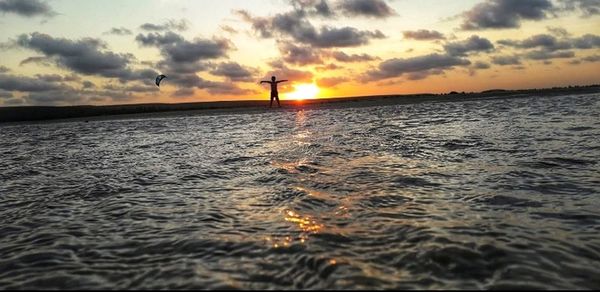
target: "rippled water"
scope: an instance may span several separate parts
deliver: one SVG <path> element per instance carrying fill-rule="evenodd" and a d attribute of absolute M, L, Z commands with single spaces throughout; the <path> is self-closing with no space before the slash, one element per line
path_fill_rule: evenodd
<path fill-rule="evenodd" d="M 289 110 L 252 114 L 203 116 L 13 125 L 0 127 L 0 288 L 431 288 L 600 288 L 600 95 L 533 98 L 300 111 Z"/>

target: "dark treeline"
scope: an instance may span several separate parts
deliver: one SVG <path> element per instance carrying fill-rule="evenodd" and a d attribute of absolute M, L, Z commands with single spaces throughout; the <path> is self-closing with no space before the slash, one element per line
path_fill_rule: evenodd
<path fill-rule="evenodd" d="M 0 107 L 0 123 L 27 121 L 35 121 L 118 115 L 180 111 L 229 109 L 256 108 L 266 108 L 269 101 L 224 101 L 222 102 L 206 102 L 171 104 L 140 104 L 97 106 L 68 106 L 60 107 L 46 106 Z M 445 94 L 394 95 L 354 97 L 306 100 L 301 102 L 291 101 L 283 101 L 282 106 L 287 107 L 306 107 L 331 104 L 342 102 L 364 102 L 370 105 L 376 104 L 412 103 L 424 101 L 455 101 L 497 97 L 502 98 L 509 96 L 532 95 L 547 96 L 582 93 L 595 93 L 600 92 L 600 85 L 593 85 L 589 86 L 582 86 L 542 89 L 512 90 L 497 89 L 484 91 L 479 93 L 453 92 Z"/>

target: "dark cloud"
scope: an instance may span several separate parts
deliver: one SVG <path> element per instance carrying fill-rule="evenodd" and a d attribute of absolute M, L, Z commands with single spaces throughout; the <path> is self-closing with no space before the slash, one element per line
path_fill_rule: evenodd
<path fill-rule="evenodd" d="M 517 56 L 493 56 L 492 59 L 492 63 L 503 66 L 510 65 L 517 65 L 521 64 L 520 58 Z"/>
<path fill-rule="evenodd" d="M 253 90 L 244 89 L 240 88 L 236 85 L 230 82 L 219 82 L 207 80 L 204 79 L 195 74 L 187 73 L 189 74 L 180 74 L 176 73 L 174 74 L 170 74 L 168 78 L 168 84 L 171 83 L 177 86 L 179 90 L 187 88 L 188 90 L 196 88 L 205 90 L 210 93 L 213 94 L 241 95 L 246 94 L 253 93 Z"/>
<path fill-rule="evenodd" d="M 349 55 L 343 52 L 339 51 L 335 51 L 330 54 L 332 58 L 340 62 L 365 62 L 377 60 L 379 59 L 378 57 L 374 57 L 370 55 L 366 54 L 355 54 Z"/>
<path fill-rule="evenodd" d="M 261 80 L 270 80 L 271 76 L 275 76 L 279 79 L 285 79 L 290 80 L 290 82 L 282 83 L 282 92 L 285 92 L 291 90 L 291 84 L 298 83 L 312 83 L 314 76 L 310 71 L 304 71 L 290 68 L 285 65 L 285 63 L 279 60 L 270 63 L 272 69 L 265 74 Z"/>
<path fill-rule="evenodd" d="M 384 61 L 379 65 L 377 70 L 369 70 L 363 78 L 363 81 L 372 81 L 393 78 L 402 76 L 404 74 L 414 74 L 413 77 L 425 74 L 436 74 L 440 72 L 440 70 L 450 69 L 456 66 L 463 66 L 470 65 L 471 61 L 456 56 L 441 54 L 431 54 L 427 55 L 404 59 L 398 59 L 396 58 Z"/>
<path fill-rule="evenodd" d="M 564 37 L 560 39 L 554 36 L 546 34 L 538 34 L 523 40 L 501 40 L 497 42 L 503 45 L 520 49 L 527 50 L 523 55 L 524 58 L 535 60 L 545 60 L 561 58 L 574 58 L 576 53 L 571 50 L 574 49 L 585 49 L 600 48 L 600 37 L 595 35 L 589 34 L 580 37 L 572 38 Z"/>
<path fill-rule="evenodd" d="M 328 71 L 333 70 L 343 69 L 343 67 L 341 67 L 335 64 L 332 63 L 322 66 L 315 67 L 316 70 L 320 72 L 324 71 Z"/>
<path fill-rule="evenodd" d="M 444 47 L 445 51 L 450 55 L 455 56 L 465 56 L 471 52 L 488 52 L 493 50 L 494 46 L 488 39 L 482 38 L 476 35 L 472 35 L 468 40 L 456 42 L 447 43 Z"/>
<path fill-rule="evenodd" d="M 380 30 L 372 31 L 362 31 L 355 28 L 349 27 L 336 28 L 336 27 L 323 26 L 318 29 L 315 27 L 306 19 L 307 13 L 301 10 L 297 10 L 279 14 L 269 18 L 253 17 L 246 11 L 236 11 L 245 21 L 251 23 L 254 30 L 261 36 L 265 38 L 273 37 L 276 32 L 281 37 L 289 37 L 298 43 L 312 46 L 316 48 L 353 47 L 368 44 L 371 39 L 380 39 L 386 37 Z"/>
<path fill-rule="evenodd" d="M 549 32 L 556 36 L 561 37 L 566 37 L 570 36 L 570 34 L 566 29 L 559 27 L 553 27 L 549 26 L 547 27 L 546 27 Z"/>
<path fill-rule="evenodd" d="M 474 63 L 473 68 L 476 69 L 482 70 L 485 69 L 489 69 L 491 67 L 490 64 L 484 62 L 478 61 Z"/>
<path fill-rule="evenodd" d="M 430 69 L 432 70 L 428 70 L 410 73 L 407 75 L 407 79 L 412 81 L 421 80 L 425 79 L 432 75 L 441 75 L 445 72 L 443 70 L 435 69 Z"/>
<path fill-rule="evenodd" d="M 322 78 L 318 79 L 316 83 L 320 87 L 327 88 L 331 88 L 343 83 L 350 81 L 350 79 L 345 77 L 330 77 L 328 78 Z"/>
<path fill-rule="evenodd" d="M 0 0 L 0 12 L 7 13 L 13 13 L 18 15 L 27 17 L 42 16 L 52 16 L 57 15 L 48 4 L 39 0 Z"/>
<path fill-rule="evenodd" d="M 64 76 L 63 78 L 65 82 L 76 82 L 81 80 L 81 78 L 75 74 L 71 74 L 71 75 Z"/>
<path fill-rule="evenodd" d="M 140 25 L 140 29 L 147 31 L 168 31 L 172 30 L 183 31 L 187 30 L 189 27 L 189 22 L 186 20 L 168 20 L 168 21 L 162 24 L 157 24 L 147 23 Z"/>
<path fill-rule="evenodd" d="M 29 57 L 25 59 L 20 62 L 20 66 L 23 66 L 29 64 L 35 64 L 45 66 L 47 67 L 52 66 L 52 58 L 47 57 L 43 56 L 36 56 L 32 57 Z"/>
<path fill-rule="evenodd" d="M 117 35 L 123 36 L 128 35 L 132 35 L 132 31 L 126 28 L 122 27 L 120 28 L 113 28 L 109 31 L 104 33 L 104 34 Z"/>
<path fill-rule="evenodd" d="M 325 0 L 290 0 L 289 2 L 291 3 L 295 10 L 302 11 L 310 15 L 322 16 L 327 17 L 333 16 L 336 14 L 332 10 L 331 5 Z"/>
<path fill-rule="evenodd" d="M 97 86 L 94 83 L 86 80 L 87 81 L 83 81 L 82 84 L 83 88 L 86 89 L 94 88 Z"/>
<path fill-rule="evenodd" d="M 175 44 L 180 42 L 184 42 L 184 38 L 180 35 L 169 31 L 163 34 L 158 33 L 138 34 L 135 39 L 139 43 L 143 46 L 157 47 L 170 45 Z"/>
<path fill-rule="evenodd" d="M 174 92 L 174 93 L 170 96 L 179 98 L 183 97 L 187 97 L 191 96 L 195 94 L 195 89 L 191 88 L 181 88 Z"/>
<path fill-rule="evenodd" d="M 421 29 L 423 30 L 411 31 L 405 31 L 403 32 L 404 38 L 408 39 L 421 40 L 442 40 L 447 38 L 441 33 L 437 31 L 433 30 L 427 30 Z"/>
<path fill-rule="evenodd" d="M 227 51 L 231 49 L 232 45 L 229 41 L 222 39 L 215 39 L 211 40 L 198 38 L 192 41 L 188 41 L 178 34 L 171 32 L 166 32 L 165 34 L 151 33 L 146 35 L 140 34 L 135 38 L 142 46 L 152 46 L 160 48 L 163 55 L 171 61 L 180 63 L 183 62 L 196 62 L 205 59 L 214 59 L 226 56 Z"/>
<path fill-rule="evenodd" d="M 211 68 L 212 64 L 209 62 L 194 62 L 190 63 L 186 62 L 175 62 L 169 59 L 158 62 L 157 67 L 164 72 L 175 72 L 183 74 L 190 73 L 194 73 L 198 72 L 205 71 Z"/>
<path fill-rule="evenodd" d="M 48 82 L 60 82 L 64 80 L 64 79 L 61 75 L 55 74 L 37 74 L 36 77 L 41 80 Z"/>
<path fill-rule="evenodd" d="M 344 14 L 352 16 L 362 16 L 378 18 L 384 18 L 396 15 L 396 13 L 385 1 L 379 0 L 343 0 L 338 3 L 337 8 L 341 10 Z"/>
<path fill-rule="evenodd" d="M 33 78 L 24 76 L 20 76 L 5 74 L 0 74 L 0 89 L 7 91 L 32 92 L 43 92 L 55 90 L 60 90 L 68 87 L 54 81 L 50 81 L 39 78 Z"/>
<path fill-rule="evenodd" d="M 204 59 L 214 59 L 226 56 L 227 51 L 231 48 L 231 43 L 226 40 L 214 39 L 216 40 L 199 39 L 192 41 L 184 41 L 173 44 L 175 45 L 170 45 L 163 48 L 170 59 L 176 62 L 195 62 Z"/>
<path fill-rule="evenodd" d="M 297 46 L 293 44 L 288 42 L 284 42 L 279 45 L 279 49 L 282 57 L 284 61 L 288 63 L 300 65 L 319 64 L 323 63 L 320 50 L 311 48 L 310 46 Z"/>
<path fill-rule="evenodd" d="M 228 95 L 241 95 L 254 94 L 259 93 L 255 90 L 241 88 L 233 84 L 226 82 L 228 83 L 222 83 L 218 82 L 220 83 L 215 83 L 215 85 L 206 89 L 211 94 L 215 95 L 219 94 Z"/>
<path fill-rule="evenodd" d="M 261 17 L 254 17 L 248 12 L 244 10 L 238 10 L 234 12 L 239 15 L 243 20 L 251 24 L 252 28 L 260 37 L 265 38 L 269 38 L 273 37 L 273 33 L 271 29 L 271 20 L 267 18 Z"/>
<path fill-rule="evenodd" d="M 10 70 L 9 68 L 4 66 L 0 66 L 0 73 L 5 73 L 10 71 Z"/>
<path fill-rule="evenodd" d="M 551 35 L 545 34 L 538 34 L 521 41 L 509 40 L 501 40 L 497 43 L 504 45 L 523 49 L 542 48 L 547 51 L 552 51 L 568 49 L 572 47 L 572 44 L 564 40 L 560 40 L 555 37 Z"/>
<path fill-rule="evenodd" d="M 532 51 L 525 54 L 525 57 L 529 59 L 536 60 L 543 60 L 561 58 L 571 58 L 575 57 L 575 53 L 572 51 L 559 51 L 555 52 L 543 50 L 535 50 L 537 51 Z"/>
<path fill-rule="evenodd" d="M 562 9 L 568 11 L 573 11 L 577 10 L 581 12 L 583 17 L 588 17 L 600 14 L 600 0 L 559 0 Z"/>
<path fill-rule="evenodd" d="M 24 104 L 24 101 L 20 98 L 10 98 L 3 101 L 4 106 L 5 105 L 12 106 L 20 105 Z"/>
<path fill-rule="evenodd" d="M 579 49 L 583 49 L 600 48 L 600 36 L 589 34 L 584 35 L 584 36 L 577 38 L 576 37 L 573 41 L 574 48 L 575 47 Z"/>
<path fill-rule="evenodd" d="M 113 84 L 108 84 L 103 86 L 103 89 L 115 92 L 134 93 L 146 93 L 159 92 L 159 88 L 156 85 L 152 84 L 135 84 L 124 86 L 117 86 Z"/>
<path fill-rule="evenodd" d="M 13 93 L 8 91 L 4 91 L 0 90 L 0 99 L 8 99 L 13 97 Z"/>
<path fill-rule="evenodd" d="M 488 0 L 478 4 L 470 10 L 463 13 L 463 23 L 461 28 L 465 30 L 492 29 L 519 28 L 522 20 L 541 20 L 546 18 L 553 12 L 554 8 L 552 1 L 546 0 Z"/>
<path fill-rule="evenodd" d="M 217 76 L 222 76 L 227 77 L 230 81 L 241 82 L 250 82 L 256 79 L 254 76 L 258 73 L 256 69 L 243 66 L 235 62 L 228 62 L 224 63 L 217 64 L 217 67 L 210 71 L 211 74 Z"/>
<path fill-rule="evenodd" d="M 592 55 L 594 56 L 590 56 L 582 58 L 583 61 L 590 62 L 600 62 L 600 55 Z"/>
<path fill-rule="evenodd" d="M 85 75 L 97 75 L 110 78 L 120 78 L 122 81 L 133 80 L 150 76 L 150 70 L 131 70 L 128 66 L 134 58 L 132 54 L 118 54 L 106 50 L 106 45 L 101 41 L 97 39 L 87 38 L 75 41 L 62 38 L 54 38 L 46 34 L 36 32 L 29 35 L 24 34 L 18 37 L 17 43 L 21 46 L 44 54 L 46 58 L 51 58 L 57 65 Z"/>

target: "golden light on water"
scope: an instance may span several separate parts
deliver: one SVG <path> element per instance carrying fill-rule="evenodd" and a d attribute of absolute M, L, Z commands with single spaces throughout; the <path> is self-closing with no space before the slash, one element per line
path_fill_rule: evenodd
<path fill-rule="evenodd" d="M 319 232 L 323 227 L 323 225 L 318 223 L 313 219 L 308 216 L 302 216 L 294 212 L 295 211 L 288 210 L 285 217 L 285 221 L 290 222 L 297 224 L 300 229 L 304 232 L 315 233 Z"/>
<path fill-rule="evenodd" d="M 286 95 L 287 98 L 297 100 L 312 99 L 316 98 L 320 91 L 320 89 L 314 84 L 300 84 L 298 85 L 294 85 L 294 91 Z"/>

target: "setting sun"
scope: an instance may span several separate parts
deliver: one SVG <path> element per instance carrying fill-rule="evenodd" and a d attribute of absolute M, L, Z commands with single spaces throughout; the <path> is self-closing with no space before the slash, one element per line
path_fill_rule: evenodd
<path fill-rule="evenodd" d="M 301 100 L 306 99 L 314 99 L 320 91 L 318 87 L 314 84 L 299 84 L 301 85 L 296 85 L 294 86 L 295 90 L 287 95 L 288 98 L 291 99 Z"/>

